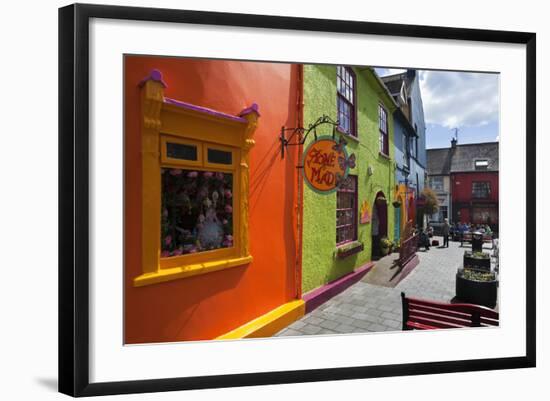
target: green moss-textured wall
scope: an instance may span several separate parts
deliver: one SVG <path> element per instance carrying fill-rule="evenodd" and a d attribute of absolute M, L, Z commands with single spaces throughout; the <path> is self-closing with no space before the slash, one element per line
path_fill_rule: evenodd
<path fill-rule="evenodd" d="M 367 199 L 371 212 L 375 196 L 379 191 L 383 191 L 388 202 L 388 237 L 393 240 L 394 230 L 394 209 L 391 204 L 395 190 L 395 175 L 393 125 L 392 115 L 395 108 L 391 100 L 370 68 L 354 68 L 357 87 L 357 117 L 358 135 L 357 140 L 348 137 L 347 149 L 349 154 L 356 153 L 356 167 L 349 172 L 358 177 L 358 219 L 361 203 Z M 358 240 L 364 244 L 364 251 L 341 259 L 335 259 L 336 243 L 336 193 L 325 195 L 317 193 L 304 184 L 303 211 L 303 227 L 302 284 L 303 292 L 307 292 L 336 279 L 371 261 L 371 224 L 358 224 Z M 304 127 L 325 114 L 336 120 L 337 116 L 336 73 L 336 66 L 320 65 L 304 65 Z M 379 153 L 378 104 L 382 103 L 388 111 L 390 160 Z M 328 126 L 317 131 L 318 135 L 331 135 L 332 132 Z M 374 173 L 370 177 L 367 172 L 369 165 Z M 305 145 L 315 139 L 310 134 Z"/>

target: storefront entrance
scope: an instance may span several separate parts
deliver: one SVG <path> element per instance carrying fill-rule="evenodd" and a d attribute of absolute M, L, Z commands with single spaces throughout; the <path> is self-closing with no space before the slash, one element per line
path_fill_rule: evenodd
<path fill-rule="evenodd" d="M 373 212 L 371 228 L 372 230 L 371 234 L 372 236 L 372 258 L 376 258 L 381 256 L 380 245 L 380 240 L 385 237 L 387 237 L 388 232 L 387 221 L 387 208 L 388 206 L 387 199 L 382 191 L 379 191 L 375 197 L 373 205 Z"/>

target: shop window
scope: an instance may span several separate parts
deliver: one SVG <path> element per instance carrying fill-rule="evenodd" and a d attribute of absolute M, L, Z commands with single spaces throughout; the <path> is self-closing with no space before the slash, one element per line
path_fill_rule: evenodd
<path fill-rule="evenodd" d="M 357 136 L 356 121 L 355 80 L 355 74 L 351 68 L 342 66 L 337 66 L 337 105 L 339 129 L 345 133 L 353 136 Z"/>
<path fill-rule="evenodd" d="M 233 244 L 233 174 L 219 171 L 200 171 L 188 169 L 170 168 L 163 168 L 161 181 L 162 185 L 161 238 L 161 258 L 197 253 L 225 248 L 231 248 Z"/>
<path fill-rule="evenodd" d="M 229 268 L 248 265 L 252 260 L 249 245 L 248 225 L 249 197 L 249 153 L 254 144 L 253 134 L 257 126 L 259 114 L 257 105 L 253 105 L 235 116 L 176 101 L 167 101 L 163 94 L 164 84 L 160 81 L 150 78 L 141 86 L 143 91 L 142 101 L 141 156 L 142 188 L 141 197 L 141 256 L 142 274 L 134 278 L 134 286 L 144 286 L 214 272 Z"/>
<path fill-rule="evenodd" d="M 341 245 L 353 241 L 357 240 L 357 176 L 349 175 L 341 184 L 338 188 L 337 193 L 336 226 L 336 241 L 337 245 Z"/>
<path fill-rule="evenodd" d="M 385 154 L 383 155 L 389 156 L 389 142 L 387 112 L 383 106 L 379 105 L 379 129 L 380 137 L 379 135 L 380 145 L 380 153 Z"/>
<path fill-rule="evenodd" d="M 473 182 L 472 185 L 472 197 L 478 199 L 480 199 L 489 198 L 490 194 L 490 183 L 488 182 Z"/>

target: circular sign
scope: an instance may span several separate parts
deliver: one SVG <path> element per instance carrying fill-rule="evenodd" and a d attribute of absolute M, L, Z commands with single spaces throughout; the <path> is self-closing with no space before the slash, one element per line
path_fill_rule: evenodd
<path fill-rule="evenodd" d="M 318 192 L 325 193 L 329 193 L 335 190 L 347 174 L 349 163 L 345 146 L 345 141 L 337 142 L 330 137 L 321 137 L 309 145 L 304 153 L 303 162 L 303 168 L 305 180 L 312 189 Z"/>

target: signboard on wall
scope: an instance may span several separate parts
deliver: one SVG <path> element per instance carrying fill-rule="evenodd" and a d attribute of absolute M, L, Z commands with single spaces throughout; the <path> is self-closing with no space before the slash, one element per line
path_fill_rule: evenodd
<path fill-rule="evenodd" d="M 336 190 L 348 173 L 349 168 L 355 168 L 355 155 L 348 156 L 345 146 L 346 142 L 342 137 L 338 142 L 331 137 L 320 137 L 306 148 L 303 158 L 303 170 L 305 180 L 311 189 L 319 193 L 326 194 L 330 193 Z"/>

